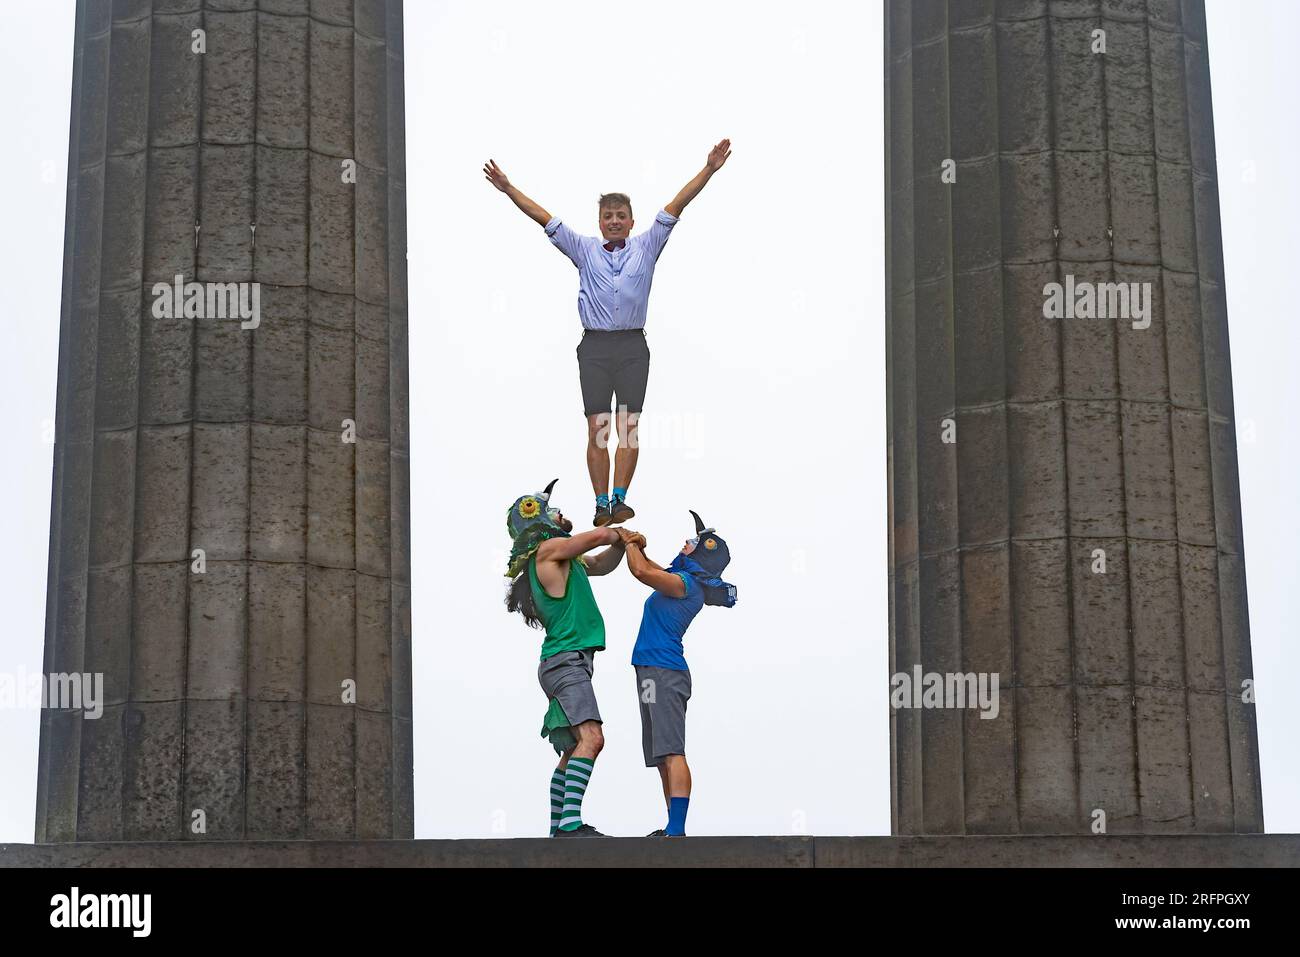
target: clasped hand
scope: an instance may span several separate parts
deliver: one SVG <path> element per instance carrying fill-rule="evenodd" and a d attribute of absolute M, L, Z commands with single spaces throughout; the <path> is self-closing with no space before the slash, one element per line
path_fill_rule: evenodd
<path fill-rule="evenodd" d="M 643 534 L 624 528 L 617 528 L 616 530 L 620 537 L 624 545 L 636 545 L 643 549 L 647 546 L 647 540 Z"/>

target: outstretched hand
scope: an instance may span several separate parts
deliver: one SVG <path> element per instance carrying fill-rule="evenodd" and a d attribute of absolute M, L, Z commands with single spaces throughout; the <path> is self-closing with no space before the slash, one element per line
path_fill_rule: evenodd
<path fill-rule="evenodd" d="M 483 167 L 486 179 L 499 190 L 503 192 L 507 191 L 510 185 L 509 181 L 504 173 L 493 160 L 490 159 Z"/>
<path fill-rule="evenodd" d="M 710 170 L 714 172 L 721 168 L 730 154 L 730 140 L 725 138 L 713 147 L 708 156 L 707 160 L 707 164 Z"/>
<path fill-rule="evenodd" d="M 647 542 L 644 535 L 625 528 L 618 528 L 617 531 L 625 546 L 634 544 L 643 549 L 647 546 Z"/>

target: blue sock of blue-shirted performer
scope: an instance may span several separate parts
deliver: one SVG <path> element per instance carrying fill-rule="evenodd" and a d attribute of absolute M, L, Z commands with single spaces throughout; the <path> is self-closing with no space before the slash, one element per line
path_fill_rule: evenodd
<path fill-rule="evenodd" d="M 629 529 L 619 530 L 627 549 L 627 567 L 638 580 L 653 589 L 644 606 L 642 620 L 632 657 L 636 676 L 642 727 L 643 755 L 647 767 L 659 769 L 668 817 L 668 824 L 646 836 L 683 837 L 692 784 L 685 746 L 685 722 L 687 703 L 691 695 L 691 675 L 684 656 L 683 635 L 704 604 L 733 607 L 737 596 L 736 587 L 720 578 L 730 559 L 727 543 L 692 510 L 696 531 L 666 569 L 645 557 L 646 537 Z"/>
<path fill-rule="evenodd" d="M 669 819 L 665 835 L 670 837 L 679 836 L 685 836 L 685 825 L 689 802 L 689 797 L 669 797 Z"/>

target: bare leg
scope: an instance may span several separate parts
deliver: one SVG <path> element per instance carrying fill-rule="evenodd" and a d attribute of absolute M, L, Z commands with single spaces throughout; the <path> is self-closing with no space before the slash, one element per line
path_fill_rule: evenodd
<path fill-rule="evenodd" d="M 601 722 L 593 720 L 588 720 L 574 727 L 578 737 L 578 742 L 569 757 L 595 759 L 603 748 L 604 741 Z"/>
<path fill-rule="evenodd" d="M 668 823 L 665 828 L 666 836 L 684 836 L 685 812 L 675 819 L 673 811 L 673 801 L 686 802 L 689 798 L 691 790 L 691 778 L 689 768 L 684 755 L 674 754 L 660 758 L 659 767 L 663 781 L 668 814 Z"/>
<path fill-rule="evenodd" d="M 669 755 L 662 760 L 661 767 L 666 767 L 668 779 L 668 792 L 670 797 L 690 797 L 692 782 L 690 770 L 684 755 Z"/>
<path fill-rule="evenodd" d="M 593 490 L 596 496 L 609 494 L 610 459 L 608 450 L 611 414 L 607 412 L 587 416 L 588 440 L 586 459 Z M 623 452 L 620 446 L 619 455 Z"/>
<path fill-rule="evenodd" d="M 625 407 L 620 407 L 617 416 L 618 445 L 615 457 L 614 487 L 629 489 L 636 467 L 639 449 L 638 430 L 639 413 L 628 412 Z"/>
<path fill-rule="evenodd" d="M 561 756 L 557 765 L 557 770 L 564 771 L 568 764 L 569 758 L 573 756 L 576 745 L 565 750 Z"/>

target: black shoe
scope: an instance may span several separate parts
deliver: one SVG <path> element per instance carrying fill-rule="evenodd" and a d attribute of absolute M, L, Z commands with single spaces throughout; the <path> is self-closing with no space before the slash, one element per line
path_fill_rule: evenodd
<path fill-rule="evenodd" d="M 603 506 L 597 505 L 595 512 L 595 516 L 592 523 L 596 527 L 603 527 L 610 524 L 613 519 L 611 508 L 608 504 Z"/>
<path fill-rule="evenodd" d="M 667 836 L 666 833 L 666 829 L 660 828 L 646 835 L 647 838 L 663 837 Z"/>
<path fill-rule="evenodd" d="M 611 509 L 611 523 L 616 524 L 623 523 L 635 516 L 635 511 L 622 499 L 615 499 L 612 504 Z"/>
<path fill-rule="evenodd" d="M 607 836 L 587 824 L 583 824 L 575 829 L 567 831 L 562 829 L 556 831 L 554 837 L 558 838 L 565 837 L 602 837 Z"/>

